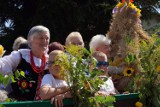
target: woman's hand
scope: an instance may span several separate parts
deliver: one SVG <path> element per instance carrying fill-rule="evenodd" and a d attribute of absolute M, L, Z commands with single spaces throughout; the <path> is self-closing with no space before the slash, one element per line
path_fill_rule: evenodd
<path fill-rule="evenodd" d="M 54 101 L 55 107 L 63 107 L 63 104 L 64 94 L 59 94 L 61 95 L 58 95 L 54 97 L 51 98 L 51 103 L 52 105 Z"/>

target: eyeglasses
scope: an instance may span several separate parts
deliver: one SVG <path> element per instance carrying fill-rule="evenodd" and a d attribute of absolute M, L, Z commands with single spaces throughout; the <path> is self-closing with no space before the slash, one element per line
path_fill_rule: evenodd
<path fill-rule="evenodd" d="M 97 67 L 104 66 L 108 67 L 109 66 L 109 62 L 103 61 L 98 61 L 97 63 Z"/>

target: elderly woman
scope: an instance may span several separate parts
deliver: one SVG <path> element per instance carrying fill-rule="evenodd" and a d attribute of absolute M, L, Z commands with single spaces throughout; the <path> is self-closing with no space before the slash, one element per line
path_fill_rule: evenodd
<path fill-rule="evenodd" d="M 13 91 L 12 92 L 10 95 L 10 97 L 12 97 L 18 100 L 38 100 L 40 99 L 39 94 L 39 90 L 41 82 L 42 77 L 45 73 L 46 65 L 46 63 L 48 59 L 47 51 L 50 38 L 50 33 L 49 29 L 43 26 L 39 25 L 40 26 L 35 26 L 31 28 L 28 34 L 28 44 L 30 47 L 30 49 L 21 49 L 17 51 L 13 51 L 11 54 L 0 59 L 0 73 L 4 74 L 2 75 L 13 74 L 15 76 L 17 75 L 15 71 L 17 70 L 22 71 L 24 71 L 25 75 L 25 77 L 21 76 L 17 79 L 15 78 L 16 80 L 16 82 L 11 83 Z"/>
<path fill-rule="evenodd" d="M 65 45 L 67 46 L 67 45 L 71 44 L 79 46 L 84 47 L 84 42 L 82 37 L 80 33 L 78 32 L 72 32 L 67 36 Z"/>
<path fill-rule="evenodd" d="M 106 34 L 106 36 L 98 34 L 98 35 L 93 36 L 91 39 L 91 40 L 89 44 L 90 50 L 92 49 L 94 51 L 100 51 L 106 54 L 108 58 L 109 56 L 110 58 L 110 53 L 111 49 L 110 45 L 111 41 L 108 37 Z"/>

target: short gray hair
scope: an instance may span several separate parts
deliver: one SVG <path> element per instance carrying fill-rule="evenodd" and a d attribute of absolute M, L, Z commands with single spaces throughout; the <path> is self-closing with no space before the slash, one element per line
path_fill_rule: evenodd
<path fill-rule="evenodd" d="M 103 43 L 107 45 L 110 45 L 111 43 L 111 41 L 108 37 L 108 35 L 105 36 L 101 34 L 100 34 L 93 36 L 91 39 L 90 44 L 89 42 L 90 51 L 92 48 L 94 52 L 98 46 Z"/>
<path fill-rule="evenodd" d="M 33 27 L 32 27 L 29 32 L 28 34 L 28 38 L 27 36 L 29 46 L 29 48 L 31 44 L 30 43 L 31 39 L 32 40 L 36 33 L 48 32 L 50 37 L 50 32 L 48 28 L 44 26 L 40 25 L 38 25 Z"/>

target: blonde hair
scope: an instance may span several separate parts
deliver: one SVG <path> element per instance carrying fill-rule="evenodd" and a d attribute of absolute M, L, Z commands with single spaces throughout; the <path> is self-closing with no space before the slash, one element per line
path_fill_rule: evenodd
<path fill-rule="evenodd" d="M 82 35 L 78 32 L 72 32 L 67 36 L 65 44 L 66 46 L 70 44 L 72 38 L 77 37 L 81 39 L 83 41 Z M 82 45 L 84 46 L 84 41 Z"/>
<path fill-rule="evenodd" d="M 63 51 L 59 50 L 54 50 L 50 52 L 49 55 L 49 56 L 53 55 L 57 56 L 59 54 L 65 53 Z"/>
<path fill-rule="evenodd" d="M 110 45 L 111 41 L 108 37 L 108 35 L 106 35 L 106 37 L 103 35 L 99 34 L 94 36 L 91 38 L 90 44 L 89 42 L 90 51 L 92 48 L 94 52 L 98 46 L 99 47 L 101 44 L 105 43 L 103 44 Z"/>
<path fill-rule="evenodd" d="M 27 40 L 26 39 L 22 37 L 17 37 L 19 38 L 16 38 L 13 44 L 12 50 L 13 49 L 14 50 L 18 50 L 19 49 L 21 44 L 26 43 L 27 43 Z"/>
<path fill-rule="evenodd" d="M 104 53 L 100 51 L 95 51 L 95 53 L 94 51 L 92 55 L 98 62 L 99 60 L 100 59 L 105 59 L 105 61 L 108 61 L 107 55 Z"/>

